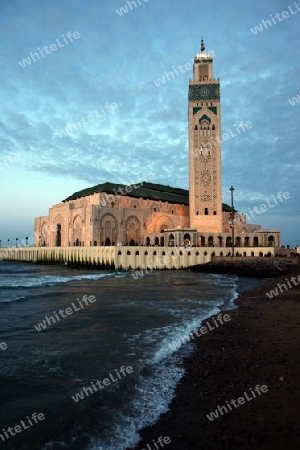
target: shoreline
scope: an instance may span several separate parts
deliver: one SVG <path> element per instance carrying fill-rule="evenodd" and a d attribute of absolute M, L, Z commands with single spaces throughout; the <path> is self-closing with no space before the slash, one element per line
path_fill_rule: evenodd
<path fill-rule="evenodd" d="M 288 283 L 293 275 L 300 278 L 300 266 L 296 272 L 265 280 L 264 284 L 247 291 L 242 291 L 234 302 L 237 308 L 233 309 L 222 309 L 222 314 L 228 313 L 231 318 L 229 322 L 207 335 L 202 335 L 192 340 L 197 347 L 192 354 L 184 359 L 183 367 L 186 371 L 176 388 L 175 395 L 166 413 L 162 414 L 156 423 L 139 431 L 142 440 L 134 447 L 126 450 L 152 450 L 153 443 L 161 436 L 171 438 L 170 450 L 232 450 L 236 449 L 281 450 L 288 444 L 290 448 L 297 448 L 300 444 L 300 414 L 298 407 L 300 400 L 300 341 L 299 337 L 300 323 L 300 284 Z M 251 399 L 239 405 L 234 400 L 241 398 L 246 392 Z M 270 292 L 280 285 L 283 290 L 269 299 Z M 254 389 L 258 386 L 267 386 L 267 391 L 260 395 Z M 211 420 L 206 416 L 217 410 L 220 416 Z M 250 391 L 256 393 L 256 397 L 251 397 Z M 208 320 L 218 317 L 213 315 Z M 284 283 L 288 289 L 283 288 Z"/>

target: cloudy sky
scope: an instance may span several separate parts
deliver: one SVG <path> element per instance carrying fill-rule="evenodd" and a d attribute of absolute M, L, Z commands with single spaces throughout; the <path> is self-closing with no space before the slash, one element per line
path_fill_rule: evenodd
<path fill-rule="evenodd" d="M 214 51 L 214 76 L 221 78 L 222 120 L 222 134 L 242 121 L 252 123 L 252 128 L 223 143 L 223 202 L 230 202 L 229 186 L 234 185 L 236 209 L 245 213 L 269 199 L 270 207 L 251 221 L 267 228 L 281 229 L 283 244 L 300 245 L 299 220 L 299 131 L 300 103 L 288 102 L 300 92 L 300 64 L 299 49 L 300 5 L 284 0 L 225 0 L 200 1 L 196 0 L 136 0 L 137 9 L 123 0 L 0 0 L 1 73 L 0 136 L 0 182 L 1 194 L 0 236 L 2 244 L 34 234 L 34 217 L 47 214 L 49 207 L 60 202 L 75 191 L 106 181 L 128 183 L 141 181 L 154 174 L 153 182 L 188 189 L 187 126 L 187 104 L 188 80 L 193 76 L 190 69 L 158 87 L 154 81 L 181 65 L 188 63 L 199 51 L 201 36 L 205 39 L 206 51 Z M 290 197 L 276 205 L 272 199 L 280 192 L 288 192 Z M 78 124 L 73 129 L 61 137 L 61 131 L 70 124 Z M 128 13 L 119 11 L 127 4 Z"/>

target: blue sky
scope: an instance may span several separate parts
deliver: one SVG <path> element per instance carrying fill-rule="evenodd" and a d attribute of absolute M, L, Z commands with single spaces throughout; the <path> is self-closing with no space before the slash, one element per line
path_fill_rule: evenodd
<path fill-rule="evenodd" d="M 214 76 L 221 78 L 222 120 L 222 134 L 242 121 L 252 123 L 252 128 L 223 143 L 223 202 L 230 202 L 229 186 L 234 185 L 236 209 L 246 213 L 282 192 L 289 192 L 290 198 L 256 216 L 251 222 L 261 224 L 266 228 L 281 229 L 283 244 L 300 245 L 299 222 L 299 133 L 300 101 L 292 106 L 288 100 L 298 95 L 300 90 L 299 71 L 300 67 L 299 46 L 300 13 L 293 1 L 273 0 L 199 2 L 195 0 L 136 0 L 137 7 L 120 16 L 116 10 L 127 4 L 124 0 L 30 0 L 2 0 L 0 4 L 1 73 L 0 140 L 0 187 L 1 191 L 0 236 L 2 243 L 34 235 L 34 217 L 48 214 L 48 209 L 76 191 L 106 181 L 126 183 L 143 181 L 149 174 L 154 174 L 153 182 L 188 188 L 187 127 L 187 103 L 188 81 L 192 76 L 191 69 L 158 87 L 153 83 L 167 71 L 189 62 L 199 51 L 201 36 L 205 39 L 206 51 L 214 51 Z M 89 115 L 92 119 L 63 137 L 59 137 L 59 131 Z M 30 54 L 45 47 L 44 56 L 34 62 Z M 71 41 L 67 36 L 70 31 L 79 33 L 80 37 Z M 263 29 L 255 34 L 250 30 L 260 25 Z M 273 18 L 272 26 L 261 21 L 271 19 L 270 14 Z M 23 67 L 20 63 L 26 58 L 31 61 Z M 108 106 L 113 103 L 118 105 L 114 110 Z"/>

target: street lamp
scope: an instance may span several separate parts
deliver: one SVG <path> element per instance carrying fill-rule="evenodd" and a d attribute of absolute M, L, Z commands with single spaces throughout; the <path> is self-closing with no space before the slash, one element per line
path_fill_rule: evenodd
<path fill-rule="evenodd" d="M 28 237 L 25 237 L 26 245 L 27 247 L 28 245 Z"/>
<path fill-rule="evenodd" d="M 16 246 L 17 248 L 17 244 L 19 239 L 17 237 L 16 239 Z"/>
<path fill-rule="evenodd" d="M 10 239 L 7 239 L 8 244 L 8 248 L 9 246 Z"/>
<path fill-rule="evenodd" d="M 233 194 L 234 190 L 235 190 L 233 186 L 232 185 L 230 189 L 229 189 L 231 192 L 231 211 L 230 216 L 231 220 L 232 236 L 232 256 L 234 256 L 234 226 L 235 228 L 234 221 L 234 217 L 235 213 L 234 209 Z"/>

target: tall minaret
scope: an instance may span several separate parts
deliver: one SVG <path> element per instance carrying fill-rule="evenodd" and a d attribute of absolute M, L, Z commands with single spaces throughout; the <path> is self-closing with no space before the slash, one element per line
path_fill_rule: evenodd
<path fill-rule="evenodd" d="M 219 79 L 213 79 L 213 59 L 205 50 L 204 42 L 202 38 L 200 52 L 194 57 L 194 77 L 189 83 L 189 103 L 188 112 L 189 134 L 189 203 L 190 227 L 195 228 L 200 232 L 222 232 L 222 192 L 221 169 L 221 160 L 220 83 Z"/>

